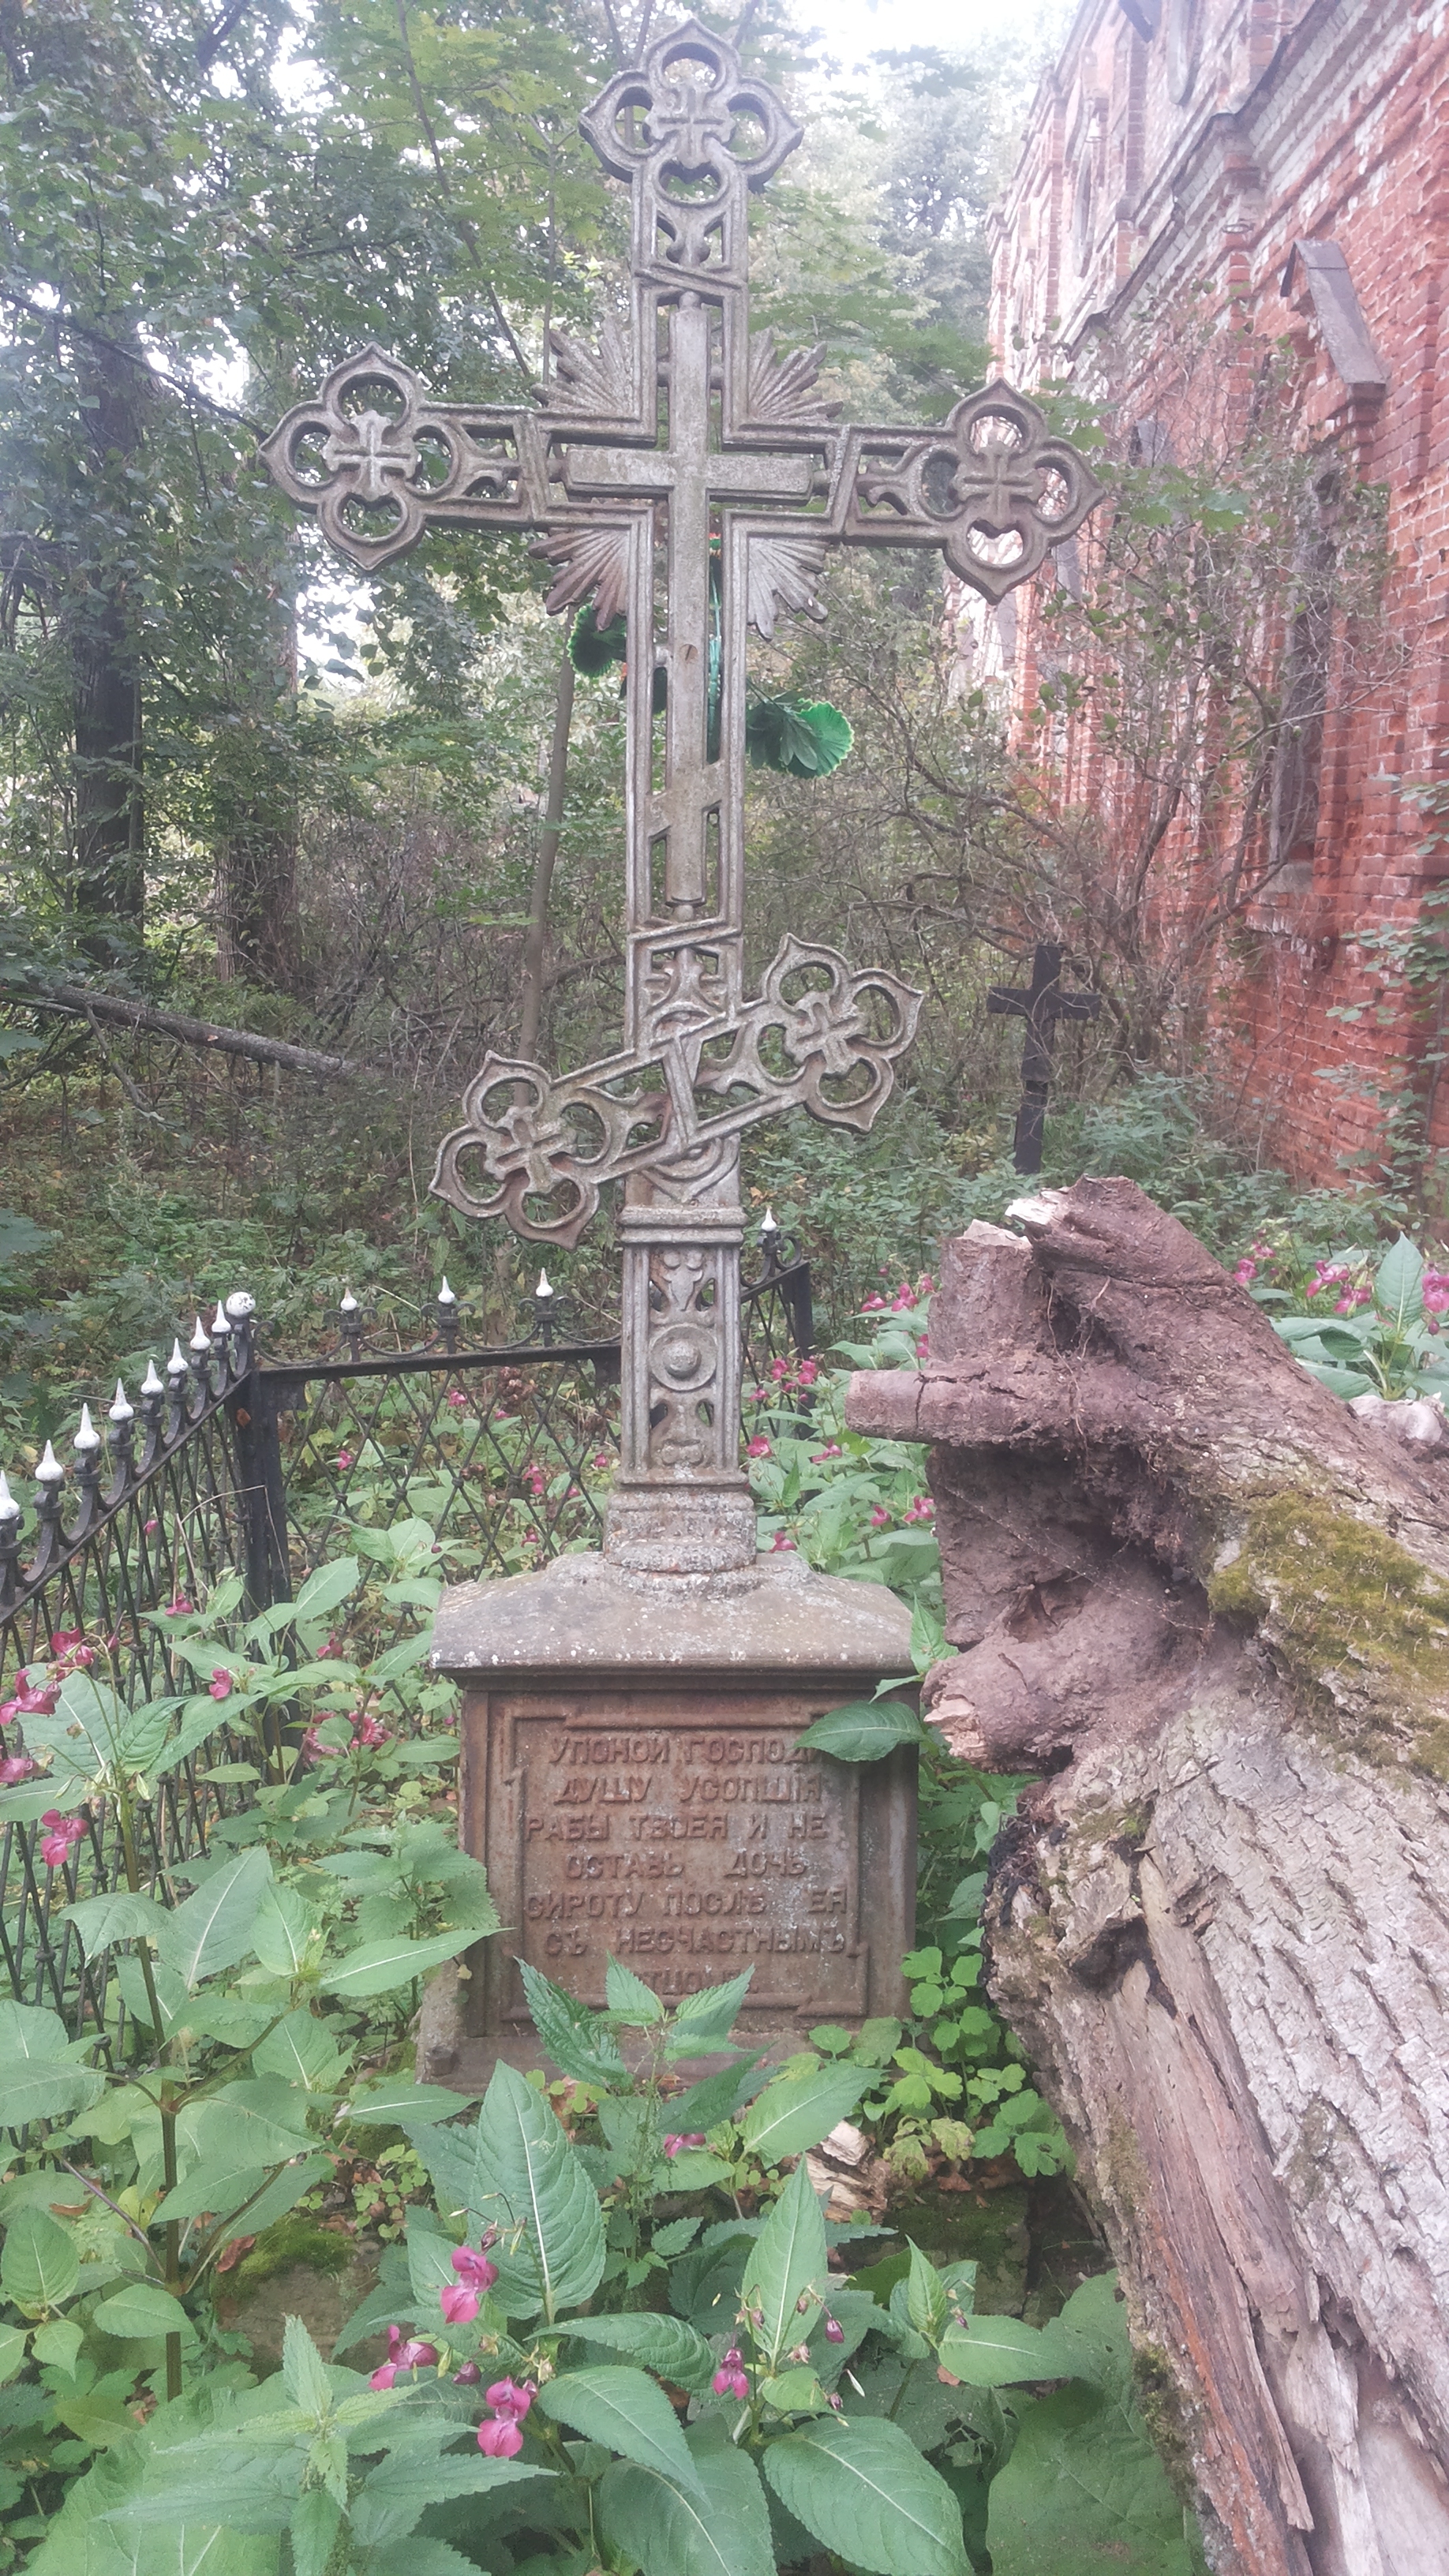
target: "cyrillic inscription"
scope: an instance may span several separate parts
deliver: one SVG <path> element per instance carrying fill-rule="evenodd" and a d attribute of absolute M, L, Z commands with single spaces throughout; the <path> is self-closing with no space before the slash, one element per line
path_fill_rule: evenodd
<path fill-rule="evenodd" d="M 759 2007 L 852 2009 L 863 1959 L 857 1922 L 858 1840 L 857 1784 L 853 1772 L 801 1750 L 796 1739 L 812 1711 L 782 1711 L 777 1701 L 753 1724 L 731 1713 L 728 1725 L 686 1712 L 667 1728 L 606 1727 L 555 1713 L 512 1717 L 510 1763 L 519 1798 L 521 1920 L 515 1945 L 520 1954 L 590 2002 L 603 2002 L 606 1954 L 628 1961 L 665 1997 L 673 1998 L 754 1967 L 750 2002 Z"/>

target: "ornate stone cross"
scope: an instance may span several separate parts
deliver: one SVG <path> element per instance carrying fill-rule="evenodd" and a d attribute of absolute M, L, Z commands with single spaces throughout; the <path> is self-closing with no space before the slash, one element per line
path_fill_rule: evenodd
<path fill-rule="evenodd" d="M 1014 1168 L 1025 1175 L 1041 1171 L 1045 1114 L 1049 1095 L 1056 1024 L 1059 1019 L 1090 1020 L 1100 1015 L 1101 994 L 1065 991 L 1060 982 L 1064 953 L 1059 943 L 1036 943 L 1030 987 L 994 986 L 988 989 L 987 1014 L 1019 1017 L 1025 1021 L 1021 1067 L 1022 1095 L 1015 1127 L 1013 1156 Z"/>
<path fill-rule="evenodd" d="M 782 611 L 821 615 L 814 589 L 832 544 L 939 546 L 962 579 L 996 602 L 1076 529 L 1101 493 L 1082 461 L 1027 400 L 999 382 L 927 428 L 842 426 L 814 391 L 819 353 L 783 355 L 749 327 L 747 204 L 800 140 L 800 130 L 724 41 L 691 20 L 654 42 L 640 67 L 614 78 L 581 121 L 606 170 L 632 187 L 631 309 L 589 350 L 555 333 L 556 372 L 546 409 L 434 402 L 409 370 L 372 348 L 332 372 L 318 401 L 292 409 L 262 451 L 292 500 L 314 508 L 329 540 L 364 571 L 401 554 L 432 525 L 541 530 L 555 611 L 592 599 L 597 624 L 628 614 L 625 1026 L 620 1050 L 570 1075 L 491 1053 L 464 1095 L 464 1123 L 443 1140 L 432 1186 L 456 1206 L 544 1242 L 573 1244 L 611 1181 L 624 1182 L 623 1427 L 606 1550 L 626 1566 L 702 1573 L 754 1560 L 754 1512 L 738 1459 L 739 1137 L 746 1125 L 799 1103 L 827 1122 L 866 1132 L 889 1093 L 920 999 L 887 969 L 853 970 L 836 950 L 787 937 L 753 997 L 743 985 L 746 628 L 769 638 Z M 668 677 L 665 714 L 653 713 L 654 672 Z"/>

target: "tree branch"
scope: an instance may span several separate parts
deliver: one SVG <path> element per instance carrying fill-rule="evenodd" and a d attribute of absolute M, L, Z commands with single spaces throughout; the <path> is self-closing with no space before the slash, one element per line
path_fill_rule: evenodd
<path fill-rule="evenodd" d="M 144 374 L 150 384 L 167 388 L 189 405 L 198 405 L 215 416 L 244 427 L 255 436 L 262 435 L 260 426 L 253 418 L 205 395 L 188 380 L 170 374 L 133 349 L 59 311 L 48 311 L 11 289 L 0 286 L 0 301 L 53 329 L 119 357 Z"/>
<path fill-rule="evenodd" d="M 188 1015 L 157 1009 L 123 997 L 69 984 L 59 984 L 44 992 L 13 991 L 2 998 L 10 1009 L 63 1012 L 90 1021 L 93 1015 L 136 1029 L 163 1034 L 204 1049 L 219 1051 L 325 1078 L 345 1077 L 369 1070 L 357 1061 L 275 1040 L 253 1032 L 212 1024 Z"/>

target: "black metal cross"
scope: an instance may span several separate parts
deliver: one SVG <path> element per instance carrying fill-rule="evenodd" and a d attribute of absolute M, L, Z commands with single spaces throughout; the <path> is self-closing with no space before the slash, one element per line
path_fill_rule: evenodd
<path fill-rule="evenodd" d="M 1058 1019 L 1089 1020 L 1099 1015 L 1102 1000 L 1098 993 L 1063 991 L 1060 982 L 1064 953 L 1060 943 L 1040 942 L 1035 946 L 1030 987 L 993 986 L 987 990 L 987 1013 L 1020 1017 L 1025 1023 L 1021 1066 L 1022 1096 L 1014 1132 L 1013 1167 L 1025 1175 L 1041 1170 L 1044 1124 L 1051 1077 L 1055 1026 Z"/>

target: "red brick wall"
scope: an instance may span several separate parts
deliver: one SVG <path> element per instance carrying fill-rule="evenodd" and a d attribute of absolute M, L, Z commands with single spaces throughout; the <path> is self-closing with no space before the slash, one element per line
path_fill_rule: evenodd
<path fill-rule="evenodd" d="M 1409 647 L 1405 669 L 1369 703 L 1330 712 L 1324 739 L 1318 832 L 1311 859 L 1250 914 L 1221 963 L 1213 1042 L 1220 1072 L 1255 1110 L 1273 1151 L 1305 1175 L 1331 1179 L 1343 1152 L 1373 1143 L 1379 1116 L 1370 1099 L 1315 1078 L 1333 1064 L 1378 1087 L 1422 1086 L 1425 1034 L 1394 1011 L 1346 1025 L 1329 1014 L 1373 1001 L 1382 988 L 1358 934 L 1415 918 L 1425 887 L 1447 871 L 1423 856 L 1424 824 L 1403 788 L 1449 774 L 1449 313 L 1449 13 L 1439 0 L 1167 0 L 1134 0 L 1133 15 L 1162 20 L 1147 40 L 1118 0 L 1084 0 L 1057 63 L 1041 85 L 1017 169 L 995 219 L 992 339 L 1005 374 L 1021 383 L 1063 368 L 1110 398 L 1118 423 L 1171 417 L 1177 371 L 1166 314 L 1201 289 L 1222 321 L 1225 395 L 1233 400 L 1226 299 L 1267 341 L 1288 342 L 1299 377 L 1298 435 L 1311 444 L 1335 438 L 1366 481 L 1386 487 L 1392 562 L 1386 616 Z M 1300 269 L 1283 292 L 1294 240 L 1339 245 L 1385 385 L 1355 393 L 1335 363 Z M 1092 742 L 1073 737 L 1053 778 L 1058 793 L 1089 794 L 1099 762 Z M 1016 629 L 1014 683 L 1019 703 L 1030 704 L 1038 653 L 1031 602 Z M 1449 1148 L 1449 1081 L 1439 1087 L 1431 1144 Z M 1191 864 L 1180 834 L 1174 861 Z"/>

